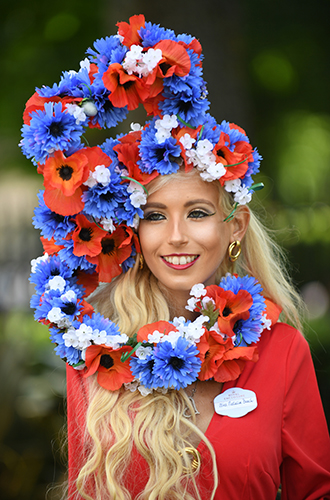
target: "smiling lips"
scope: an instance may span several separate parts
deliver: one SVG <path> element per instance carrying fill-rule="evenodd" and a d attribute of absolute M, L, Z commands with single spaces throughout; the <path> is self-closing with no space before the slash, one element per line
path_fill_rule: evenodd
<path fill-rule="evenodd" d="M 162 256 L 162 258 L 166 265 L 174 269 L 181 269 L 179 270 L 185 269 L 192 266 L 197 260 L 199 257 L 199 255 L 170 255 L 166 256 Z"/>

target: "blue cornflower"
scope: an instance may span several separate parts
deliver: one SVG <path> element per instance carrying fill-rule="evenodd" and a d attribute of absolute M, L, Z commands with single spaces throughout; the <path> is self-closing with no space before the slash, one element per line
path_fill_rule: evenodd
<path fill-rule="evenodd" d="M 133 267 L 135 263 L 135 259 L 134 256 L 136 255 L 136 251 L 134 247 L 132 247 L 132 251 L 131 256 L 121 263 L 121 267 L 124 274 L 125 273 L 127 272 L 129 268 Z"/>
<path fill-rule="evenodd" d="M 237 336 L 236 343 L 238 345 L 249 345 L 259 340 L 262 329 L 262 316 L 266 309 L 265 302 L 265 298 L 261 294 L 262 288 L 259 282 L 253 277 L 246 276 L 244 277 L 237 277 L 230 275 L 226 275 L 220 282 L 219 286 L 226 290 L 230 290 L 234 293 L 237 294 L 239 290 L 246 290 L 252 297 L 253 303 L 249 310 L 250 315 L 247 320 L 240 320 L 235 324 L 234 331 Z"/>
<path fill-rule="evenodd" d="M 81 359 L 81 354 L 82 354 L 81 350 L 75 348 L 71 346 L 67 347 L 63 338 L 63 331 L 53 326 L 50 330 L 50 340 L 56 344 L 55 350 L 56 354 L 66 361 L 71 365 L 78 363 Z"/>
<path fill-rule="evenodd" d="M 114 107 L 108 97 L 109 91 L 104 86 L 102 80 L 96 80 L 91 87 L 92 97 L 96 106 L 98 111 L 96 115 L 91 119 L 91 123 L 94 125 L 98 124 L 101 128 L 109 128 L 114 127 L 125 119 L 128 113 L 127 106 L 120 108 Z"/>
<path fill-rule="evenodd" d="M 260 163 L 262 159 L 262 157 L 258 152 L 256 147 L 252 153 L 253 159 L 254 161 L 248 163 L 248 169 L 245 175 L 242 179 L 242 183 L 247 187 L 249 187 L 253 184 L 253 180 L 251 176 L 254 175 L 259 172 L 260 168 Z"/>
<path fill-rule="evenodd" d="M 60 276 L 67 283 L 72 283 L 72 271 L 57 255 L 53 255 L 48 258 L 48 260 L 39 262 L 37 265 L 34 273 L 32 273 L 29 279 L 31 283 L 35 284 L 36 293 L 42 295 L 48 288 L 49 281 L 56 276 Z"/>
<path fill-rule="evenodd" d="M 173 30 L 160 27 L 160 25 L 154 24 L 150 22 L 146 22 L 144 27 L 140 28 L 139 34 L 142 39 L 142 47 L 152 47 L 161 40 L 166 39 L 177 40 L 176 36 Z"/>
<path fill-rule="evenodd" d="M 198 351 L 196 346 L 188 343 L 186 339 L 179 337 L 174 348 L 170 342 L 166 341 L 159 343 L 154 349 L 154 361 L 153 374 L 157 376 L 161 379 L 162 383 L 161 387 L 178 389 L 187 387 L 191 383 L 196 380 L 201 366 L 201 360 L 197 357 Z"/>
<path fill-rule="evenodd" d="M 51 319 L 47 317 L 52 308 L 59 308 L 63 316 L 67 322 L 71 322 L 80 315 L 80 313 L 83 308 L 82 302 L 79 292 L 77 295 L 75 288 L 71 287 L 66 290 L 62 293 L 55 291 L 50 291 L 46 293 L 43 297 L 40 305 L 36 309 L 35 315 L 35 319 Z"/>
<path fill-rule="evenodd" d="M 155 362 L 153 357 L 153 353 L 152 353 L 145 358 L 147 359 L 140 359 L 137 357 L 131 357 L 130 360 L 131 371 L 135 378 L 139 379 L 141 384 L 147 388 L 153 388 L 162 387 L 163 383 L 159 376 L 154 374 L 153 371 Z"/>
<path fill-rule="evenodd" d="M 57 241 L 61 240 L 67 236 L 71 232 L 75 229 L 76 225 L 70 216 L 63 216 L 56 213 L 50 210 L 46 205 L 43 198 L 44 190 L 40 190 L 38 194 L 39 205 L 35 208 L 34 213 L 34 217 L 32 218 L 34 227 L 41 230 L 41 235 L 49 240 L 53 238 Z"/>
<path fill-rule="evenodd" d="M 119 164 L 119 161 L 117 155 L 117 154 L 113 149 L 116 145 L 120 144 L 119 138 L 125 134 L 119 134 L 115 139 L 113 138 L 109 138 L 104 141 L 100 146 L 100 147 L 104 153 L 105 153 L 109 156 L 112 161 L 111 165 L 114 170 Z"/>
<path fill-rule="evenodd" d="M 121 63 L 124 58 L 126 53 L 128 49 L 122 45 L 119 38 L 115 36 L 111 36 L 95 40 L 94 45 L 95 50 L 88 48 L 86 52 L 90 56 L 90 60 L 98 65 L 101 64 L 106 67 L 110 64 L 112 64 L 116 62 Z"/>
<path fill-rule="evenodd" d="M 119 329 L 117 325 L 107 318 L 106 318 L 99 313 L 93 313 L 91 317 L 84 315 L 83 322 L 86 326 L 90 326 L 94 330 L 98 330 L 99 332 L 104 331 L 106 332 L 106 335 L 110 337 L 116 335 L 120 335 Z M 78 321 L 76 321 L 72 324 L 77 328 L 82 324 Z"/>
<path fill-rule="evenodd" d="M 141 161 L 139 165 L 141 170 L 145 172 L 150 173 L 156 170 L 162 175 L 166 175 L 177 172 L 179 168 L 179 166 L 175 159 L 180 157 L 181 153 L 181 149 L 176 140 L 172 136 L 160 144 L 159 144 L 155 137 L 156 131 L 154 124 L 155 119 L 149 126 L 143 130 L 139 147 Z"/>
<path fill-rule="evenodd" d="M 22 140 L 20 144 L 24 153 L 27 158 L 33 158 L 37 162 L 44 163 L 47 158 L 53 151 L 58 150 L 67 151 L 72 143 L 79 142 L 82 134 L 84 130 L 82 126 L 77 124 L 75 118 L 68 113 L 62 111 L 62 105 L 59 101 L 58 103 L 49 102 L 44 104 L 44 110 L 37 110 L 31 113 L 31 120 L 30 125 L 24 124 L 22 128 Z"/>
<path fill-rule="evenodd" d="M 176 94 L 173 94 L 165 88 L 163 93 L 165 100 L 159 103 L 159 106 L 163 115 L 168 114 L 176 114 L 187 123 L 194 127 L 197 127 L 203 119 L 206 112 L 210 105 L 209 101 L 201 95 L 200 88 L 194 87 L 189 87 L 189 91 L 180 92 Z"/>
<path fill-rule="evenodd" d="M 111 165 L 109 168 L 111 177 L 108 185 L 104 186 L 99 183 L 85 191 L 81 197 L 85 204 L 84 209 L 85 213 L 95 218 L 107 218 L 107 219 L 116 217 L 116 211 L 121 204 L 124 203 L 128 195 L 125 185 L 121 183 L 121 177 L 116 173 Z"/>

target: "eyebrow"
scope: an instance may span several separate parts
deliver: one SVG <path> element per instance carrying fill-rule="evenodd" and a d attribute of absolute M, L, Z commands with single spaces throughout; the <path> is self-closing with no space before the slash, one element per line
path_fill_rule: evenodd
<path fill-rule="evenodd" d="M 204 204 L 214 207 L 213 203 L 208 200 L 204 199 L 193 199 L 195 200 L 190 200 L 185 203 L 183 207 L 189 207 L 193 205 L 201 203 Z M 148 202 L 144 205 L 144 209 L 151 208 L 155 208 L 166 209 L 167 207 L 166 205 L 158 202 Z"/>

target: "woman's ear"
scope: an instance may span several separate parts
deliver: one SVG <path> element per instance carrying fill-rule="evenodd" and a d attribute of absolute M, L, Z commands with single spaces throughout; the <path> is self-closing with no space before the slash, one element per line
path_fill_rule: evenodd
<path fill-rule="evenodd" d="M 249 208 L 245 205 L 240 205 L 237 209 L 234 217 L 232 221 L 232 225 L 231 242 L 238 240 L 241 241 L 246 233 L 249 224 L 250 218 L 250 212 Z"/>

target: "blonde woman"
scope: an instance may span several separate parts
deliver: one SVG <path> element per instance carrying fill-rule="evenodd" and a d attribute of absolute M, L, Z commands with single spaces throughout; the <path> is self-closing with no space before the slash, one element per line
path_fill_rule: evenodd
<path fill-rule="evenodd" d="M 282 264 L 281 253 L 247 205 L 260 185 L 251 179 L 258 171 L 261 158 L 242 128 L 224 121 L 220 125 L 206 112 L 209 106 L 201 63 L 201 46 L 197 40 L 147 22 L 141 14 L 118 26 L 118 35 L 96 41 L 78 72 L 65 73 L 57 86 L 41 88 L 27 103 L 22 143 L 23 152 L 34 159 L 44 177 L 45 190 L 41 192 L 33 223 L 41 229 L 45 255 L 33 262 L 31 278 L 37 289 L 31 302 L 37 319 L 48 323 L 57 354 L 67 362 L 68 392 L 69 499 L 164 500 L 275 498 L 280 486 L 283 500 L 313 500 L 330 498 L 330 458 L 329 439 L 308 345 L 296 327 L 300 328 L 300 299 L 290 283 Z M 143 127 L 133 123 L 131 132 L 93 147 L 83 145 L 80 138 L 87 127 L 111 127 L 141 103 L 152 117 Z"/>

